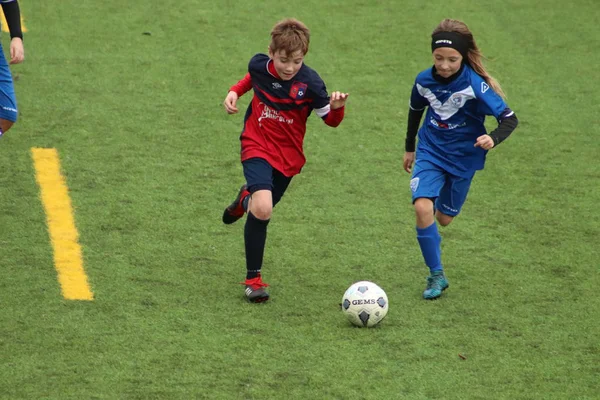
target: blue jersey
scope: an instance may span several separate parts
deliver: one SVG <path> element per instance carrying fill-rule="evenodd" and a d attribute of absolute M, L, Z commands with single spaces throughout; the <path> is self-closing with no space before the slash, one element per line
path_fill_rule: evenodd
<path fill-rule="evenodd" d="M 430 161 L 453 175 L 468 178 L 477 170 L 483 169 L 487 151 L 479 147 L 474 147 L 477 137 L 487 133 L 484 124 L 486 115 L 492 115 L 498 120 L 512 113 L 502 98 L 470 66 L 465 64 L 458 76 L 449 83 L 443 83 L 436 80 L 433 75 L 433 67 L 418 74 L 413 87 L 409 106 L 415 110 L 422 110 L 427 107 L 425 119 L 418 133 L 417 153 L 416 158 Z"/>

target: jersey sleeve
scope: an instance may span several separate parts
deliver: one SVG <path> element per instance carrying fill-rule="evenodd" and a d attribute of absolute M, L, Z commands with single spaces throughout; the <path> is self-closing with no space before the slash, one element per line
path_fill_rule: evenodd
<path fill-rule="evenodd" d="M 316 114 L 320 117 L 325 117 L 330 111 L 330 97 L 327 91 L 326 86 L 322 79 L 316 74 L 311 80 L 312 81 L 310 85 L 311 86 L 312 106 Z"/>
<path fill-rule="evenodd" d="M 257 73 L 265 73 L 267 64 L 269 57 L 264 54 L 258 53 L 251 58 L 248 64 L 248 72 L 253 75 Z"/>
<path fill-rule="evenodd" d="M 479 110 L 482 114 L 489 115 L 493 115 L 496 119 L 500 119 L 503 114 L 508 107 L 504 100 L 486 83 L 484 79 L 477 75 L 472 84 L 476 97 L 479 103 Z"/>
<path fill-rule="evenodd" d="M 424 110 L 429 104 L 428 100 L 420 94 L 418 87 L 420 87 L 416 79 L 412 89 L 409 103 L 410 109 L 417 111 Z"/>

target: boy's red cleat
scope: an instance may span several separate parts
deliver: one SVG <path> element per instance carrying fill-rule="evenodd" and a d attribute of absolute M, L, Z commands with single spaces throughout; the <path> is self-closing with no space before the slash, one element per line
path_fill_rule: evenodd
<path fill-rule="evenodd" d="M 224 211 L 222 219 L 224 224 L 232 224 L 238 220 L 244 215 L 245 211 L 242 204 L 243 201 L 246 196 L 250 195 L 250 193 L 247 189 L 246 183 L 240 189 L 237 197 L 232 204 L 229 205 Z"/>
<path fill-rule="evenodd" d="M 261 276 L 251 279 L 247 279 L 241 283 L 245 285 L 245 295 L 248 301 L 254 303 L 266 302 L 269 298 L 269 294 L 265 291 L 264 287 L 268 287 L 269 285 L 263 282 Z"/>

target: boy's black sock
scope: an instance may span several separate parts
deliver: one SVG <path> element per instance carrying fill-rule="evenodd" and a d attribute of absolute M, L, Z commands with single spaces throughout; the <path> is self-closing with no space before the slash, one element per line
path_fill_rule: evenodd
<path fill-rule="evenodd" d="M 250 212 L 248 212 L 244 230 L 244 236 L 246 257 L 247 279 L 251 279 L 259 276 L 263 261 L 263 257 L 267 233 L 267 226 L 270 220 L 261 220 L 257 218 Z"/>

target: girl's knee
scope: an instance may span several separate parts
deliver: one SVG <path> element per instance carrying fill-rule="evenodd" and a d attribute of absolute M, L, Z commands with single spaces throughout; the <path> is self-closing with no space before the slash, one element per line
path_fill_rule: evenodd
<path fill-rule="evenodd" d="M 419 198 L 415 200 L 414 205 L 415 213 L 419 216 L 431 215 L 433 212 L 433 203 L 430 199 L 426 198 Z"/>
<path fill-rule="evenodd" d="M 453 221 L 454 217 L 442 213 L 438 211 L 436 213 L 436 218 L 438 222 L 441 226 L 446 226 L 450 224 Z"/>
<path fill-rule="evenodd" d="M 5 119 L 1 119 L 0 117 L 0 129 L 2 129 L 2 132 L 6 132 L 13 126 L 14 122 Z"/>

